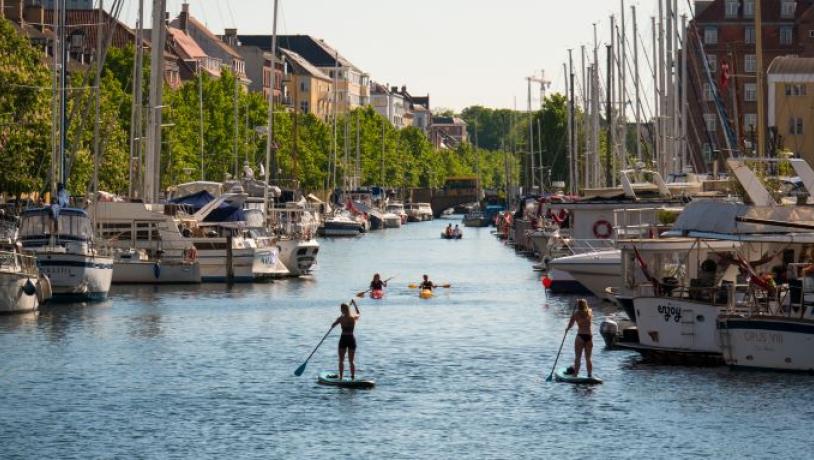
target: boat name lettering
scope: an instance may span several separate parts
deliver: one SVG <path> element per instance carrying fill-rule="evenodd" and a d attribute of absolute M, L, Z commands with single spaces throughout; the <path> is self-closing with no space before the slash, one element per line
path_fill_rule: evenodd
<path fill-rule="evenodd" d="M 664 316 L 664 321 L 670 321 L 671 317 L 675 322 L 680 322 L 682 314 L 682 308 L 669 305 L 658 305 L 657 311 Z"/>
<path fill-rule="evenodd" d="M 759 343 L 774 344 L 783 344 L 783 336 L 779 333 L 763 332 L 749 331 L 745 331 L 744 334 L 744 340 L 747 342 Z"/>

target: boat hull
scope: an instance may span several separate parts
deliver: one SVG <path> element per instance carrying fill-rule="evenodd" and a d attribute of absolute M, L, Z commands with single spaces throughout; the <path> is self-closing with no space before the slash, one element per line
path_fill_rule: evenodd
<path fill-rule="evenodd" d="M 719 324 L 724 357 L 727 364 L 733 367 L 762 369 L 795 372 L 814 372 L 814 321 L 779 317 L 754 317 L 752 318 L 723 318 Z"/>
<path fill-rule="evenodd" d="M 113 270 L 113 261 L 112 257 L 64 253 L 39 253 L 37 257 L 37 263 L 41 272 L 48 277 L 51 283 L 54 301 L 100 301 L 106 299 L 112 282 Z"/>
<path fill-rule="evenodd" d="M 306 240 L 294 239 L 284 239 L 277 242 L 281 249 L 281 260 L 288 270 L 290 276 L 296 277 L 310 274 L 315 264 L 320 247 L 319 243 L 313 239 Z"/>
<path fill-rule="evenodd" d="M 227 265 L 227 253 L 225 249 L 206 249 L 198 248 L 198 261 L 200 265 L 201 282 L 224 282 L 228 281 Z M 254 279 L 253 267 L 254 263 L 254 248 L 232 249 L 232 263 L 233 271 L 232 282 L 252 282 Z"/>
<path fill-rule="evenodd" d="M 34 284 L 37 280 L 21 273 L 0 273 L 0 314 L 7 314 L 31 312 L 37 309 L 39 304 L 36 294 L 26 294 L 25 289 L 26 285 L 30 279 Z"/>
<path fill-rule="evenodd" d="M 567 272 L 561 271 L 562 270 L 551 269 L 546 272 L 551 280 L 551 284 L 548 290 L 553 294 L 575 294 L 586 295 L 592 293 Z"/>
<path fill-rule="evenodd" d="M 256 280 L 260 280 L 285 277 L 288 276 L 290 272 L 282 261 L 280 254 L 281 250 L 276 247 L 264 247 L 255 249 L 252 271 Z"/>
<path fill-rule="evenodd" d="M 148 261 L 116 261 L 113 265 L 113 272 L 112 283 L 117 284 L 196 284 L 202 282 L 199 262 L 163 262 L 159 263 Z"/>
<path fill-rule="evenodd" d="M 633 300 L 639 343 L 635 346 L 641 351 L 645 351 L 654 357 L 666 357 L 658 360 L 669 361 L 672 356 L 698 356 L 707 362 L 711 356 L 722 364 L 722 350 L 717 327 L 717 320 L 723 312 L 722 306 L 682 299 L 675 299 L 663 297 L 638 297 Z"/>
<path fill-rule="evenodd" d="M 613 251 L 614 258 L 612 254 L 600 253 L 589 253 L 555 259 L 549 262 L 549 266 L 559 271 L 566 272 L 593 295 L 604 300 L 613 300 L 607 291 L 607 287 L 617 287 L 621 282 L 621 251 Z"/>

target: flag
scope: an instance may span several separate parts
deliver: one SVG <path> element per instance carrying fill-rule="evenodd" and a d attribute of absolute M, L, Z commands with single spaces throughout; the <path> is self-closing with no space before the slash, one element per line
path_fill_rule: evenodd
<path fill-rule="evenodd" d="M 721 92 L 725 93 L 728 91 L 728 87 L 730 78 L 729 67 L 728 63 L 724 62 L 721 65 L 720 86 Z"/>

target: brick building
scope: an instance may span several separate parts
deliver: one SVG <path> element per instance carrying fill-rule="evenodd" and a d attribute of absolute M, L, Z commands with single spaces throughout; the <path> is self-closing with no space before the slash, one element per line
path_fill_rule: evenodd
<path fill-rule="evenodd" d="M 709 170 L 713 160 L 720 160 L 728 156 L 726 130 L 736 141 L 731 150 L 750 152 L 756 139 L 757 111 L 757 65 L 754 22 L 755 0 L 695 1 L 695 15 L 690 24 L 688 44 L 688 96 L 690 115 L 688 130 L 689 145 L 696 164 L 704 164 Z M 761 0 L 763 67 L 764 73 L 775 58 L 790 55 L 814 55 L 814 0 Z M 768 145 L 767 152 L 771 150 L 776 141 L 773 129 L 767 129 Z M 708 76 L 703 59 L 704 54 L 709 68 Z M 768 92 L 764 89 L 764 102 L 768 97 Z M 764 106 L 768 112 L 768 102 Z"/>

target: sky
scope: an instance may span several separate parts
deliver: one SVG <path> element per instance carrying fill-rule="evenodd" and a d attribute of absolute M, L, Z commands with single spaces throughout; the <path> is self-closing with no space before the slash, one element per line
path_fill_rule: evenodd
<path fill-rule="evenodd" d="M 396 86 L 406 85 L 411 94 L 418 95 L 430 94 L 432 108 L 449 108 L 457 111 L 472 105 L 525 109 L 527 105 L 527 77 L 545 72 L 546 79 L 551 81 L 551 91 L 563 91 L 565 79 L 562 64 L 567 61 L 569 48 L 574 49 L 575 67 L 580 65 L 580 46 L 586 45 L 590 52 L 593 41 L 593 23 L 597 23 L 600 51 L 599 59 L 604 67 L 604 46 L 609 40 L 609 15 L 620 15 L 621 0 L 409 0 L 279 0 L 278 34 L 308 34 L 324 39 L 375 81 Z M 189 0 L 191 13 L 220 35 L 225 27 L 237 27 L 240 34 L 270 34 L 272 29 L 273 0 Z M 651 53 L 651 17 L 657 13 L 658 2 L 654 0 L 627 0 L 624 4 L 629 37 L 632 44 L 630 4 L 636 6 L 642 46 L 640 61 L 642 81 L 647 81 L 648 64 L 643 55 Z M 136 21 L 137 1 L 126 1 L 121 18 L 131 25 Z M 166 0 L 170 17 L 175 17 L 181 9 L 182 0 Z M 677 0 L 682 14 L 689 9 L 689 0 Z M 533 91 L 533 106 L 539 106 L 539 85 Z M 145 10 L 148 17 L 152 2 L 145 0 Z M 647 85 L 643 83 L 642 94 L 647 94 Z"/>

